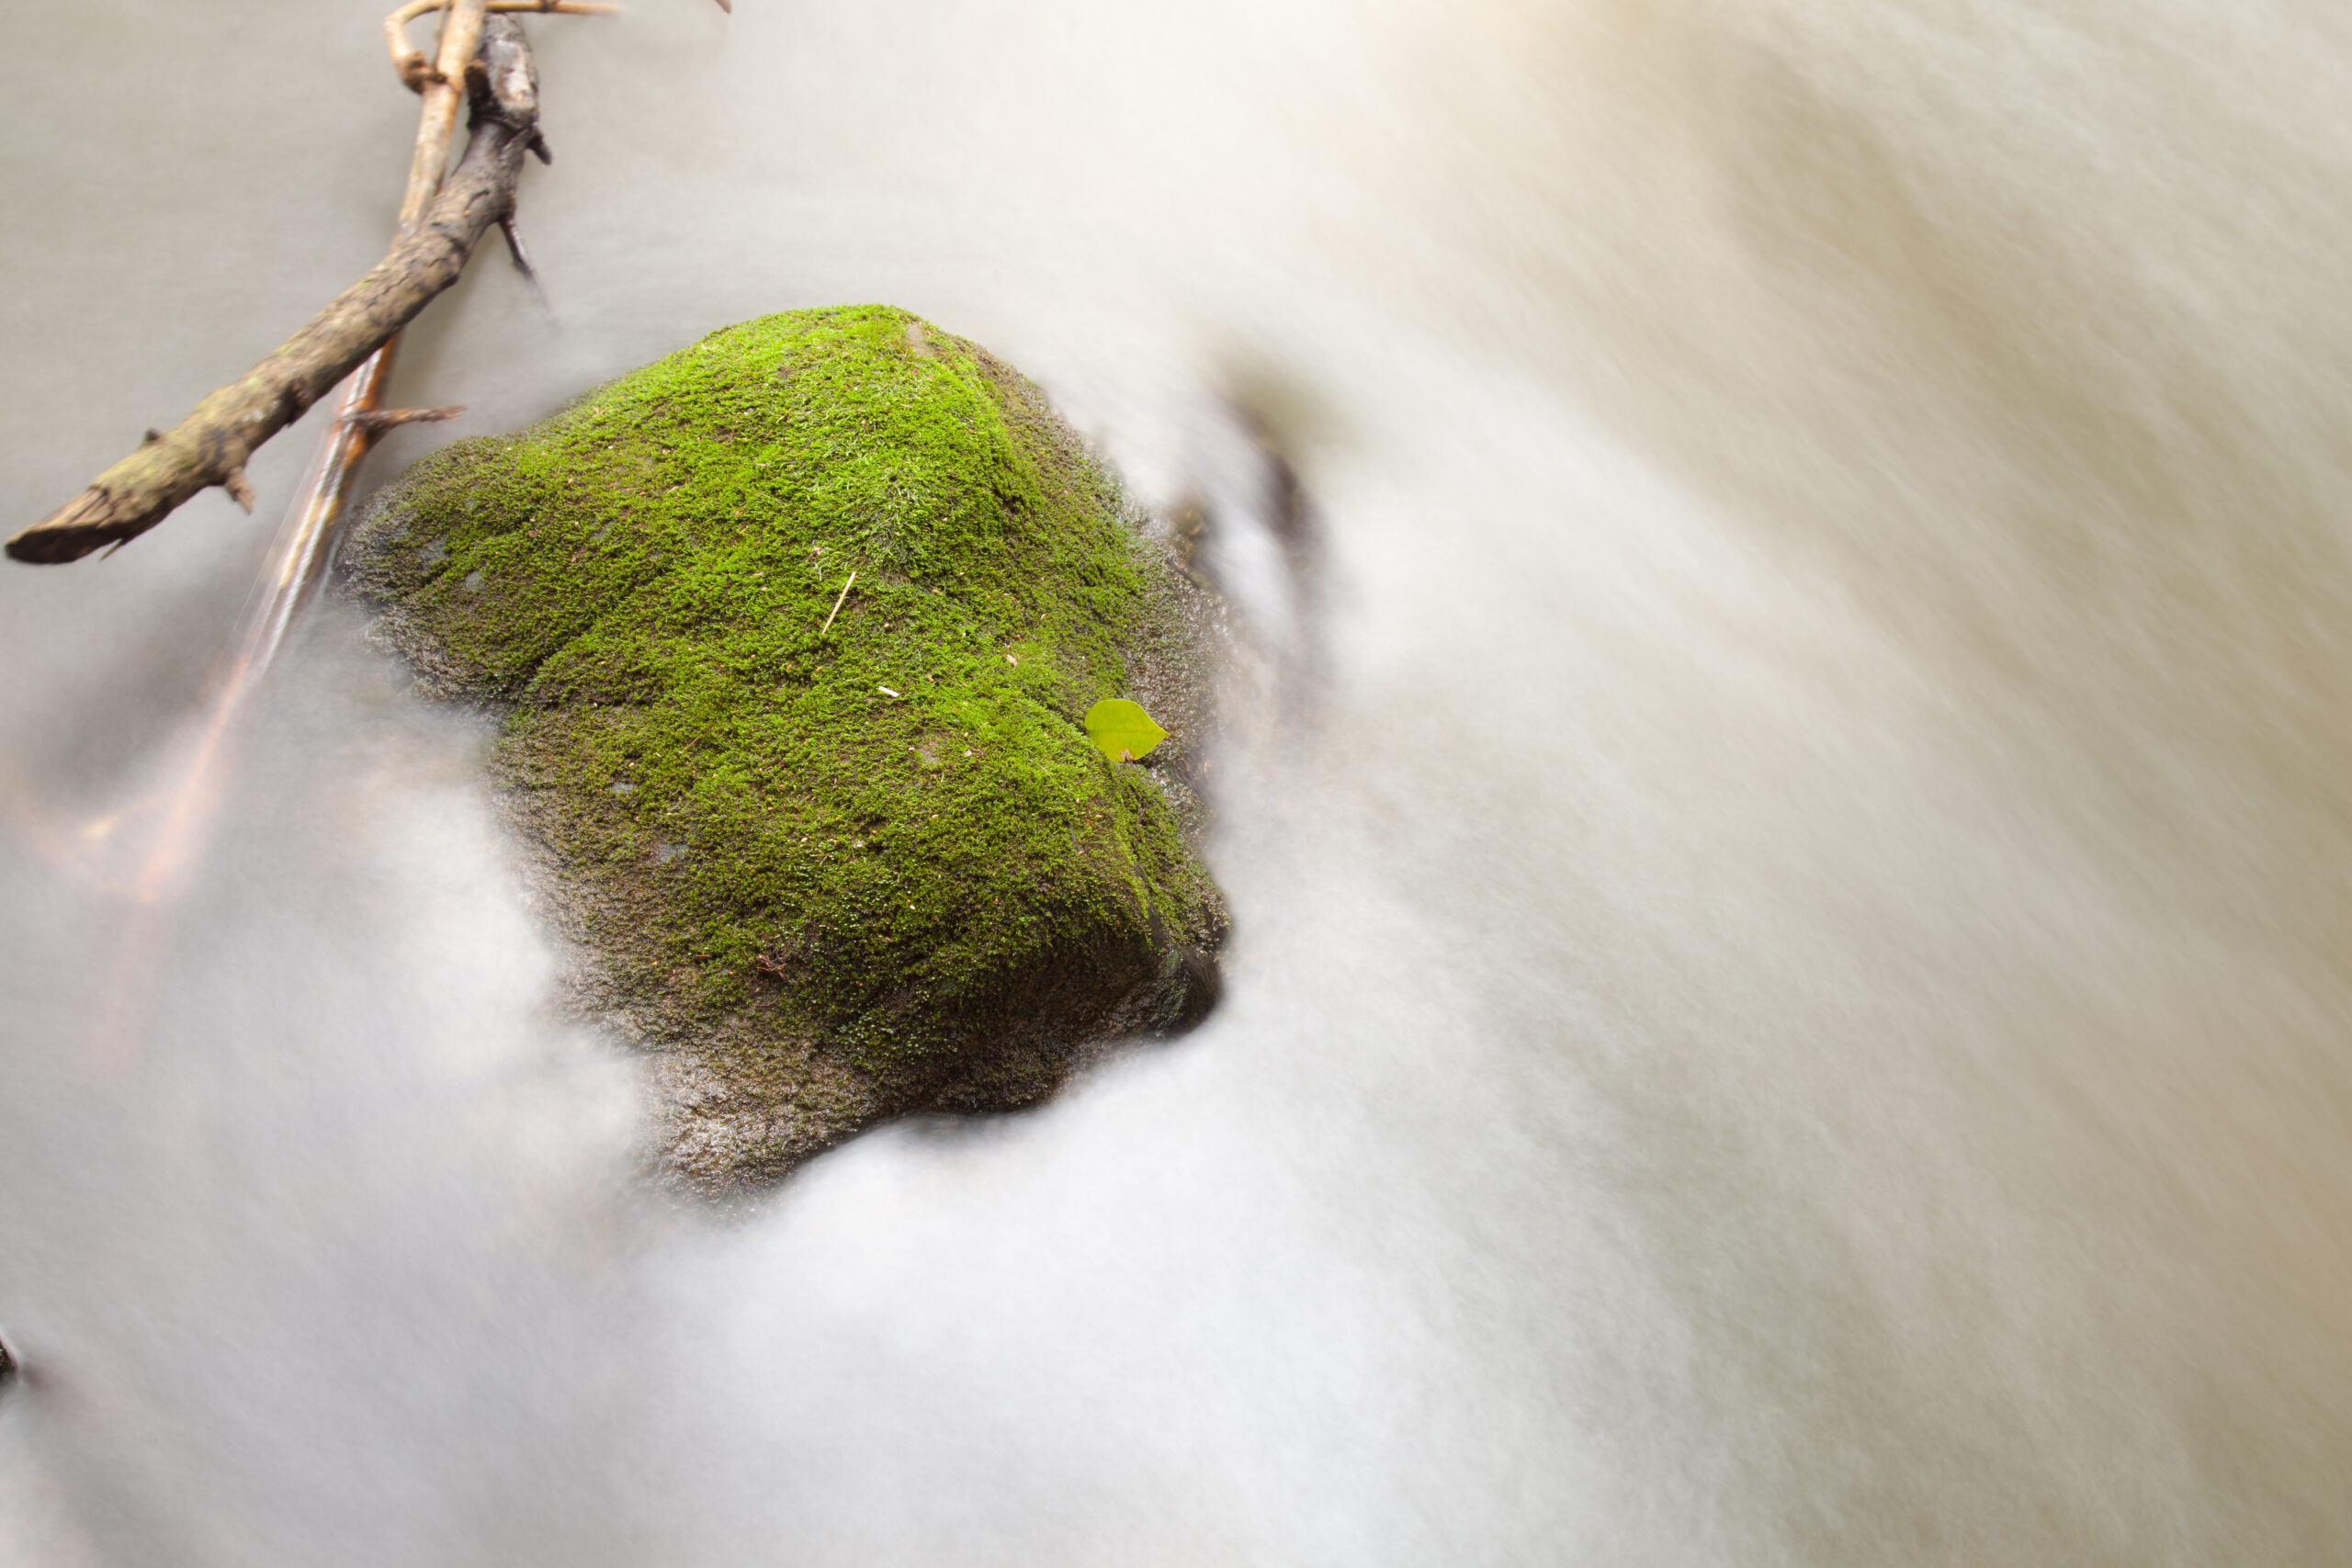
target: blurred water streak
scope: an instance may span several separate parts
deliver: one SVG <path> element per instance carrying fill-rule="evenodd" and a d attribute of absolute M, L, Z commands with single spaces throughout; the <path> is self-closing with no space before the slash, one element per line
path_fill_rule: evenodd
<path fill-rule="evenodd" d="M 334 604 L 300 633 L 168 936 L 137 1050 L 95 1051 L 129 915 L 68 852 L 170 756 L 260 563 L 267 531 L 212 496 L 105 564 L 1 574 L 0 1320 L 32 1374 L 0 1395 L 0 1563 L 220 1562 L 2339 1563 L 2352 1553 L 2352 743 L 2347 495 L 2352 20 L 2318 0 L 1827 0 L 933 5 L 647 0 L 612 23 L 537 24 L 555 166 L 527 176 L 523 221 L 566 326 L 554 333 L 500 267 L 481 266 L 411 335 L 394 401 L 469 404 L 465 424 L 391 436 L 378 476 L 449 435 L 514 425 L 711 327 L 777 308 L 884 298 L 991 344 L 1044 378 L 1152 501 L 1223 498 L 1228 570 L 1250 568 L 1245 406 L 1295 457 L 1324 529 L 1311 601 L 1270 570 L 1248 599 L 1272 670 L 1236 676 L 1219 860 L 1239 921 L 1228 1002 L 1201 1034 L 1114 1065 L 1046 1113 L 987 1126 L 894 1128 L 831 1156 L 755 1211 L 715 1219 L 653 1204 L 630 1177 L 638 1086 L 627 1055 L 554 1022 L 554 968 L 479 781 L 480 722 L 423 705 Z M 412 117 L 363 5 L 86 3 L 14 17 L 0 232 L 0 499 L 27 521 L 265 349 L 379 251 Z M 293 432 L 254 469 L 270 517 L 310 442 Z"/>

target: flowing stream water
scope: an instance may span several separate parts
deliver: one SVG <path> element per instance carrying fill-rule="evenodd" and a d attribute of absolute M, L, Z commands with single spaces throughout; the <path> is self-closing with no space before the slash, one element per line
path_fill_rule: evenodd
<path fill-rule="evenodd" d="M 712 327 L 785 307 L 881 299 L 990 344 L 1039 377 L 1150 499 L 1206 495 L 1252 649 L 1228 701 L 1216 861 L 1238 922 L 1226 1004 L 1195 1036 L 1114 1060 L 1040 1114 L 865 1137 L 740 1213 L 667 1206 L 635 1179 L 640 1085 L 627 1053 L 556 1020 L 553 957 L 481 784 L 481 722 L 422 702 L 334 601 L 300 627 L 226 784 L 211 846 L 174 897 L 134 907 L 108 879 L 108 822 L 175 765 L 316 424 L 266 452 L 254 519 L 212 492 L 115 558 L 0 577 L 0 1320 L 28 1374 L 0 1391 L 0 1564 L 2340 1564 L 2352 1559 L 2352 13 L 2332 0 L 1207 0 L 1147 6 L 1091 0 L 638 0 L 616 20 L 536 20 L 554 167 L 527 175 L 522 216 L 559 322 L 490 254 L 413 333 L 392 400 L 472 412 L 390 439 L 375 478 L 451 435 L 513 426 Z M 24 524 L 256 356 L 374 259 L 391 223 L 414 110 L 382 59 L 377 0 L 13 6 L 0 152 L 0 511 Z M 1240 409 L 1292 457 L 1316 519 L 1308 576 L 1269 569 Z"/>

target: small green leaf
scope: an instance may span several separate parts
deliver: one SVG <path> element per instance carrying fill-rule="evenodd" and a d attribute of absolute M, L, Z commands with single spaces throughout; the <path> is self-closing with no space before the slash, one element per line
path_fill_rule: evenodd
<path fill-rule="evenodd" d="M 1167 732 L 1138 705 L 1129 700 L 1114 698 L 1098 702 L 1087 713 L 1084 723 L 1091 739 L 1114 762 L 1143 758 L 1167 738 Z"/>

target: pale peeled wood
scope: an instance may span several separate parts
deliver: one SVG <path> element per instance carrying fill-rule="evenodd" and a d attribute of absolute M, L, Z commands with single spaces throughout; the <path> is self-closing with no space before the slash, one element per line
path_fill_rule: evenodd
<path fill-rule="evenodd" d="M 438 66 L 407 41 L 406 28 L 422 16 L 447 9 L 452 0 L 411 0 L 386 18 L 385 27 L 389 50 L 396 71 L 404 84 L 422 95 L 429 83 L 447 76 L 447 66 Z M 606 15 L 619 12 L 620 6 L 597 0 L 489 0 L 486 9 L 492 13 L 529 13 L 571 15 Z"/>

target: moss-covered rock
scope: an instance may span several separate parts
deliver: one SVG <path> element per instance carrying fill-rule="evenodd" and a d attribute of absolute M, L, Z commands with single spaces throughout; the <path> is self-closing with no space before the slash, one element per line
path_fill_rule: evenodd
<path fill-rule="evenodd" d="M 706 1189 L 771 1177 L 865 1125 L 908 1111 L 1007 1109 L 1042 1098 L 1092 1048 L 1113 1038 L 1185 1026 L 1210 1005 L 1226 912 L 1196 854 L 1199 822 L 1181 750 L 1201 723 L 1204 598 L 1124 510 L 1117 489 L 1028 383 L 985 351 L 896 310 L 869 307 L 784 313 L 727 330 L 607 386 L 532 430 L 458 443 L 421 463 L 368 509 L 345 549 L 346 580 L 384 611 L 378 625 L 439 692 L 505 706 L 492 766 L 512 816 L 538 854 L 548 908 L 582 946 L 583 1001 L 663 1055 L 673 1167 Z M 1082 728 L 1090 705 L 1111 695 L 1140 699 L 1176 736 L 1146 767 L 1108 761 Z"/>

